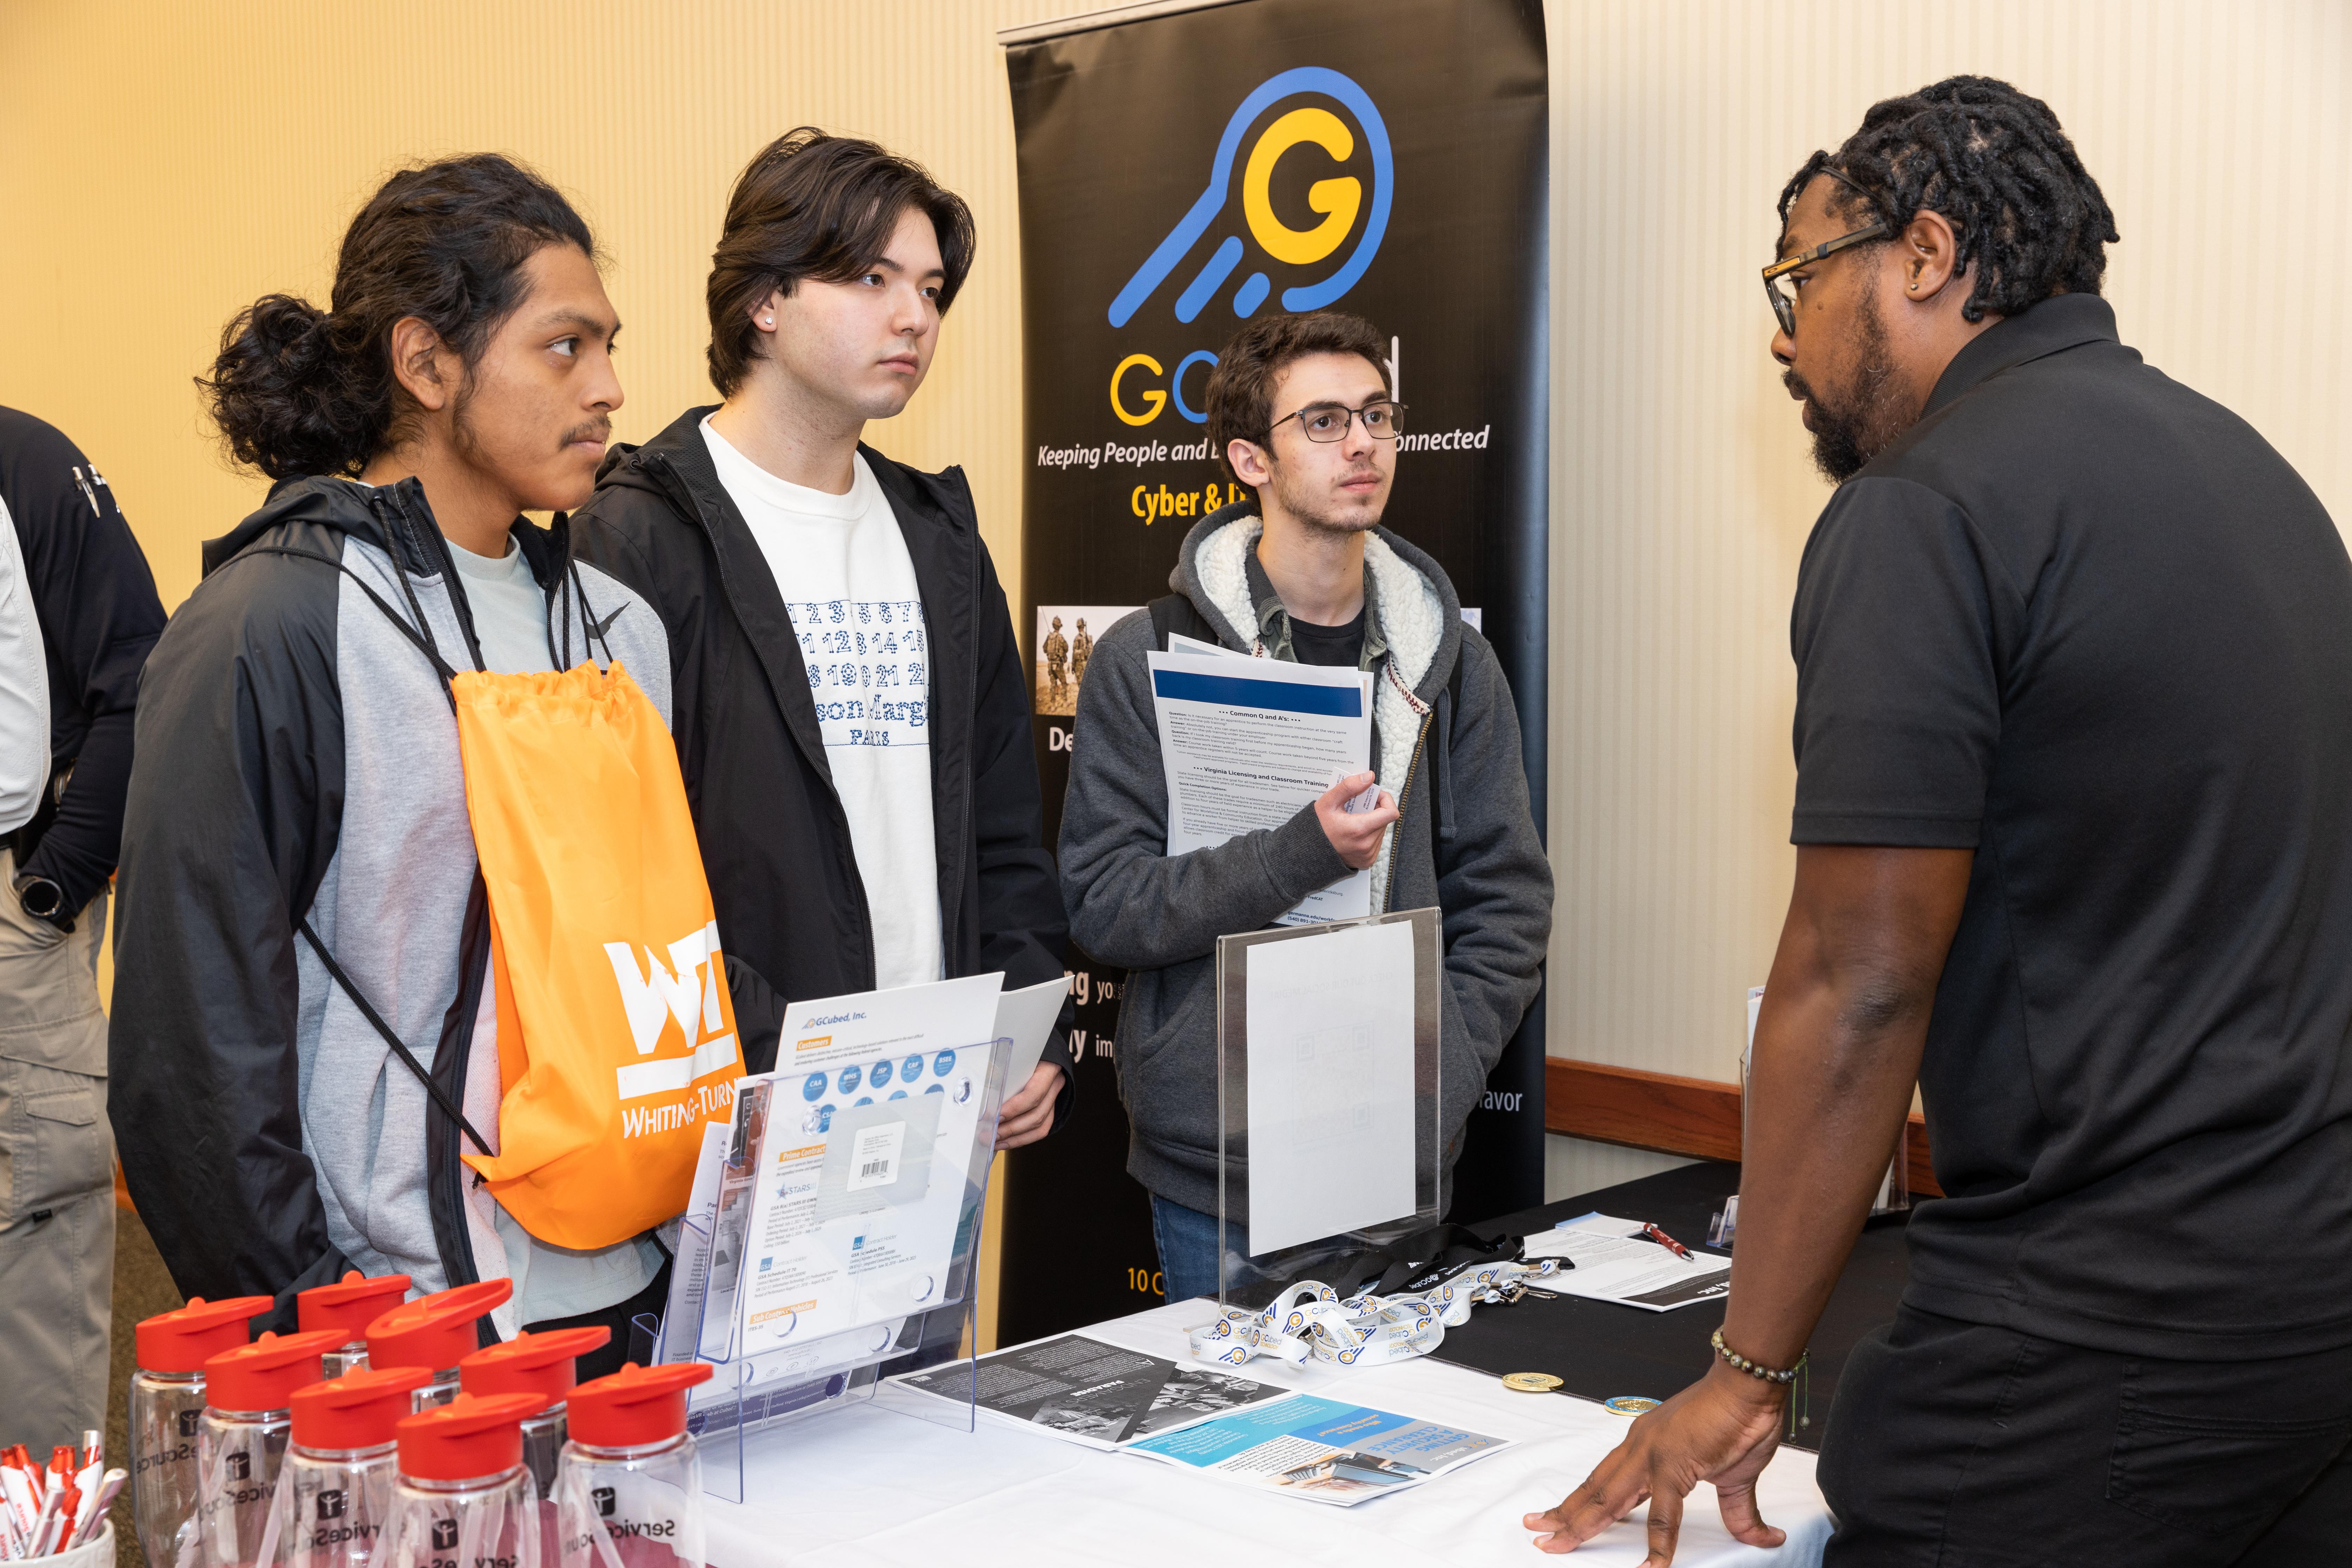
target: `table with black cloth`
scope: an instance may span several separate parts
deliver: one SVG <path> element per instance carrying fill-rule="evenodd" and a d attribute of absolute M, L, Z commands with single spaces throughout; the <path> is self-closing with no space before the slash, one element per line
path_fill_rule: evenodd
<path fill-rule="evenodd" d="M 1464 1326 L 1448 1330 L 1433 1358 L 1486 1373 L 1542 1372 L 1563 1378 L 1560 1394 L 1597 1400 L 1629 1394 L 1664 1400 L 1704 1377 L 1713 1355 L 1709 1336 L 1724 1322 L 1724 1302 L 1708 1301 L 1662 1313 L 1613 1303 L 1531 1292 L 1513 1306 L 1478 1308 Z M 1865 1226 L 1811 1341 L 1809 1422 L 1793 1442 L 1817 1451 L 1846 1359 L 1863 1335 L 1893 1320 L 1906 1280 L 1907 1266 L 1901 1218 L 1892 1217 Z M 1468 1226 L 1480 1235 L 1533 1235 L 1592 1211 L 1655 1225 L 1684 1245 L 1702 1249 L 1711 1216 L 1739 1186 L 1738 1164 L 1707 1161 Z"/>

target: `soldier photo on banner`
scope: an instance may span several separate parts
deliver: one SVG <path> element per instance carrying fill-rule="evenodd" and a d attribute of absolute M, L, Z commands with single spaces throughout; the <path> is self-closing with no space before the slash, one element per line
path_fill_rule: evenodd
<path fill-rule="evenodd" d="M 1039 716 L 1075 716 L 1078 691 L 1097 639 L 1121 617 L 1132 612 L 1133 606 L 1072 605 L 1042 605 L 1037 609 L 1034 669 L 1034 712 Z"/>

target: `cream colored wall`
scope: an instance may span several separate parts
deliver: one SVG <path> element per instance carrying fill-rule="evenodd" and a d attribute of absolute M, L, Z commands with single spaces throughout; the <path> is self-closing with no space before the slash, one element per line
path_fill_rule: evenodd
<path fill-rule="evenodd" d="M 2053 105 L 2118 214 L 2107 283 L 2125 339 L 2167 373 L 2242 413 L 2296 466 L 2340 522 L 2352 525 L 2352 318 L 2335 271 L 2352 238 L 2352 10 L 2335 0 L 1979 0 L 1958 6 L 1894 6 L 1865 0 L 1554 0 L 1548 7 L 1552 58 L 1554 603 L 1551 847 L 1559 889 L 1549 1000 L 1551 1053 L 1722 1080 L 1735 1078 L 1745 990 L 1766 974 L 1789 888 L 1793 683 L 1786 625 L 1801 548 L 1827 492 L 1766 353 L 1770 322 L 1756 270 L 1772 258 L 1779 188 L 1811 150 L 1842 142 L 1871 102 L 1961 71 L 2001 76 Z M 1553 1139 L 1554 1195 L 1657 1168 L 1657 1158 Z"/>
<path fill-rule="evenodd" d="M 1090 8 L 1085 0 L 504 0 L 499 4 L 173 0 L 116 4 L 0 0 L 0 157 L 10 223 L 0 250 L 0 401 L 37 412 L 67 430 L 110 476 L 148 551 L 168 605 L 194 586 L 201 540 L 222 532 L 257 501 L 267 486 L 226 468 L 203 424 L 190 378 L 207 366 L 228 315 L 266 290 L 287 289 L 326 300 L 337 244 L 351 214 L 388 172 L 408 161 L 488 148 L 523 157 L 572 195 L 611 257 L 606 284 L 624 321 L 620 439 L 640 440 L 712 392 L 703 374 L 703 280 L 731 177 L 761 144 L 799 122 L 869 136 L 920 160 L 974 206 L 982 246 L 969 286 L 950 316 L 930 382 L 907 414 L 869 432 L 892 455 L 927 467 L 962 462 L 974 480 L 984 532 L 1017 601 L 1020 366 L 1013 142 L 998 28 Z"/>

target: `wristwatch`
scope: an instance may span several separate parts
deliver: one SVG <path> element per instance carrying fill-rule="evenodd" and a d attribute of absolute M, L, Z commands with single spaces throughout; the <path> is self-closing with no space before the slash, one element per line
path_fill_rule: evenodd
<path fill-rule="evenodd" d="M 48 921 L 68 933 L 72 929 L 72 921 L 63 914 L 64 893 L 61 886 L 51 879 L 30 872 L 18 876 L 13 886 L 21 907 L 28 916 Z"/>

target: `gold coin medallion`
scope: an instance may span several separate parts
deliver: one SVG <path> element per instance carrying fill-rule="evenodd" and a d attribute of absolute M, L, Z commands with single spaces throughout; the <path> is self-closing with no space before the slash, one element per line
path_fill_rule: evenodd
<path fill-rule="evenodd" d="M 1517 1392 L 1548 1393 L 1562 1386 L 1563 1380 L 1556 1375 L 1541 1373 L 1516 1373 L 1504 1375 L 1501 1380 L 1506 1387 Z"/>

